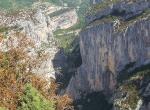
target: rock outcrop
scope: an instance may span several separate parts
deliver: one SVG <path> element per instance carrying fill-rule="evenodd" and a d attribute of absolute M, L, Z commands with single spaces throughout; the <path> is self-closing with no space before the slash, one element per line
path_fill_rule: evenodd
<path fill-rule="evenodd" d="M 137 67 L 141 65 L 146 64 L 150 62 L 150 12 L 149 14 L 150 0 L 138 0 L 130 1 L 126 1 L 114 2 L 113 5 L 107 7 L 103 9 L 98 10 L 97 15 L 89 15 L 86 20 L 88 25 L 80 34 L 80 47 L 82 59 L 82 64 L 77 73 L 72 78 L 66 91 L 69 94 L 75 99 L 79 97 L 81 93 L 89 93 L 97 91 L 103 91 L 107 95 L 112 93 L 115 86 L 117 77 L 121 70 L 125 68 L 125 66 L 129 64 L 134 62 L 133 68 Z"/>
<path fill-rule="evenodd" d="M 121 17 L 122 20 L 126 20 L 130 19 L 130 18 L 141 14 L 142 12 L 150 7 L 150 2 L 147 0 L 138 0 L 132 1 L 132 0 L 130 1 L 126 0 L 118 1 L 118 3 L 117 0 L 116 1 L 117 3 L 114 3 L 113 2 L 115 2 L 115 0 L 110 1 L 111 2 L 107 1 L 108 0 L 104 1 L 104 3 L 101 2 L 97 4 L 101 5 L 102 3 L 102 6 L 93 6 L 91 10 L 91 14 L 89 14 L 86 18 L 86 20 L 87 24 L 88 24 L 98 19 L 100 19 L 109 15 L 113 15 Z M 97 12 L 94 12 L 95 10 Z M 104 5 L 107 4 L 106 6 Z M 100 8 L 100 12 L 99 10 Z M 93 9 L 94 11 L 92 11 Z M 111 3 L 112 2 L 112 4 Z"/>
<path fill-rule="evenodd" d="M 64 12 L 53 17 L 51 18 L 53 19 L 51 19 L 53 23 L 54 23 L 53 28 L 66 29 L 76 24 L 78 20 L 78 16 L 75 9 L 61 9 L 65 11 Z"/>
<path fill-rule="evenodd" d="M 33 73 L 41 74 L 47 78 L 51 78 L 49 77 L 55 78 L 55 70 L 53 66 L 53 61 L 55 57 L 55 56 L 59 50 L 57 44 L 56 46 L 56 41 L 53 36 L 53 31 L 57 30 L 56 29 L 56 28 L 61 27 L 61 29 L 65 29 L 70 27 L 77 23 L 77 21 L 78 17 L 75 9 L 70 9 L 66 12 L 62 11 L 60 16 L 56 11 L 60 11 L 64 9 L 64 7 L 59 7 L 51 4 L 47 2 L 35 2 L 32 7 L 31 9 L 21 9 L 17 11 L 11 12 L 0 12 L 0 26 L 5 26 L 11 28 L 17 28 L 9 31 L 7 34 L 8 37 L 3 39 L 0 43 L 0 50 L 3 51 L 7 51 L 6 46 L 10 42 L 9 37 L 12 37 L 14 31 L 14 34 L 17 30 L 18 31 L 22 33 L 34 43 L 34 48 L 31 48 L 27 49 L 27 50 L 33 59 L 36 59 L 36 56 L 40 53 L 44 54 L 47 56 L 46 57 L 39 66 L 33 69 Z M 14 38 L 13 46 L 17 46 L 17 40 L 14 35 L 13 39 Z M 55 13 L 56 12 L 55 16 L 58 16 L 51 19 L 50 16 L 51 14 Z"/>
<path fill-rule="evenodd" d="M 52 33 L 53 28 L 52 27 L 52 23 L 49 17 L 45 15 L 41 9 L 37 9 L 39 10 L 30 10 L 31 12 L 26 11 L 24 10 L 19 12 L 15 14 L 10 15 L 7 13 L 3 14 L 3 16 L 1 16 L 1 24 L 7 26 L 12 27 L 16 27 L 19 32 L 25 35 L 28 39 L 32 40 L 33 44 L 34 44 L 34 48 L 28 48 L 27 50 L 33 59 L 35 59 L 39 52 L 45 53 L 47 56 L 48 57 L 44 60 L 42 62 L 38 67 L 33 69 L 33 72 L 38 74 L 42 74 L 46 75 L 47 78 L 52 77 L 54 78 L 55 76 L 55 70 L 54 70 L 52 61 L 54 58 L 57 51 L 59 51 L 55 43 Z M 0 44 L 1 44 L 1 47 L 7 47 L 4 45 L 6 45 L 10 42 L 9 40 L 12 36 L 13 31 L 9 31 L 7 35 L 8 37 L 2 40 Z M 17 43 L 15 42 L 13 43 L 17 45 Z M 4 48 L 2 48 L 1 51 L 4 50 Z M 14 34 L 16 31 L 17 30 L 14 30 Z M 18 29 L 19 27 L 19 31 Z M 15 36 L 14 37 L 15 39 Z"/>
<path fill-rule="evenodd" d="M 117 86 L 113 95 L 114 110 L 126 110 L 124 109 L 131 110 L 150 110 L 150 91 L 150 65 L 148 64 L 149 65 L 144 65 L 140 67 L 135 69 L 135 70 L 129 73 L 125 72 L 123 73 L 127 75 L 124 75 L 124 77 L 120 78 L 122 80 L 118 81 L 118 82 Z"/>

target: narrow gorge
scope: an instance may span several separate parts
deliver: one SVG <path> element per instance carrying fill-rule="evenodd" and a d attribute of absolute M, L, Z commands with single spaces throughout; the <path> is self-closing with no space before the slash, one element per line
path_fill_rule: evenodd
<path fill-rule="evenodd" d="M 1 0 L 0 3 L 0 110 L 150 110 L 150 0 L 73 0 L 42 0 Z"/>

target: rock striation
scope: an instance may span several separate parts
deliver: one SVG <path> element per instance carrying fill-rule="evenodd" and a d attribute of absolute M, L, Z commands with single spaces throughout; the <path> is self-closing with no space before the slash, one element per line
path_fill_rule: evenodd
<path fill-rule="evenodd" d="M 112 93 L 117 82 L 116 80 L 118 75 L 123 68 L 127 65 L 134 62 L 133 68 L 137 67 L 144 64 L 150 63 L 150 15 L 149 11 L 150 5 L 150 0 L 136 0 L 134 1 L 123 1 L 115 2 L 109 6 L 103 9 L 98 10 L 97 14 L 87 16 L 86 19 L 87 24 L 86 28 L 81 31 L 80 36 L 80 48 L 82 59 L 82 65 L 78 69 L 78 71 L 71 79 L 66 92 L 71 95 L 74 99 L 80 98 L 81 93 L 89 93 L 97 91 L 103 91 L 107 95 Z"/>

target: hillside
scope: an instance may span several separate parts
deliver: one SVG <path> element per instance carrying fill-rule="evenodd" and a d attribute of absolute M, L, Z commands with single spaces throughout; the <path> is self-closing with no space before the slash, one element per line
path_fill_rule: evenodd
<path fill-rule="evenodd" d="M 87 13 L 86 20 L 86 25 L 80 33 L 80 48 L 82 63 L 75 74 L 71 79 L 67 88 L 67 93 L 71 95 L 74 99 L 79 99 L 84 95 L 88 97 L 91 95 L 91 100 L 98 97 L 95 93 L 99 94 L 103 94 L 109 103 L 105 106 L 109 107 L 109 104 L 113 106 L 110 108 L 106 108 L 99 105 L 94 105 L 96 110 L 149 110 L 149 100 L 147 100 L 149 97 L 149 78 L 145 80 L 145 77 L 148 77 L 150 73 L 147 69 L 143 70 L 143 66 L 144 67 L 150 68 L 149 64 L 150 62 L 149 50 L 150 44 L 149 40 L 150 34 L 150 15 L 149 11 L 150 7 L 150 0 L 110 0 L 112 1 L 106 0 L 97 1 L 93 0 L 94 5 L 92 5 Z M 97 102 L 93 100 L 90 104 L 96 104 Z M 138 73 L 133 71 L 138 67 Z M 92 106 L 88 105 L 90 106 L 84 110 L 88 110 Z M 142 97 L 145 93 L 146 90 L 146 97 Z M 106 101 L 104 99 L 101 103 Z M 82 102 L 84 104 L 86 101 Z M 133 75 L 135 78 L 134 80 Z"/>
<path fill-rule="evenodd" d="M 150 30 L 150 0 L 0 0 L 0 110 L 150 110 Z"/>
<path fill-rule="evenodd" d="M 72 43 L 77 36 L 79 32 L 82 27 L 83 19 L 82 11 L 80 8 L 84 9 L 88 5 L 83 5 L 83 2 L 78 4 L 78 0 L 73 3 L 69 1 L 65 1 L 63 4 L 61 1 L 53 1 L 49 0 L 40 2 L 35 0 L 1 0 L 0 3 L 0 109 L 8 110 L 6 109 L 13 110 L 62 110 L 67 108 L 69 109 L 73 108 L 72 106 L 73 102 L 71 98 L 66 94 L 60 95 L 56 92 L 59 87 L 60 89 L 59 80 L 57 83 L 56 71 L 60 71 L 63 76 L 62 70 L 65 68 L 61 66 L 64 65 L 69 65 L 67 60 L 72 52 L 68 49 L 75 46 L 71 47 Z M 58 59 L 55 59 L 58 53 Z M 67 67 L 66 71 L 68 71 L 68 66 Z M 60 51 L 64 51 L 61 54 Z M 78 42 L 77 45 L 79 47 Z M 59 32 L 59 34 L 56 33 Z"/>

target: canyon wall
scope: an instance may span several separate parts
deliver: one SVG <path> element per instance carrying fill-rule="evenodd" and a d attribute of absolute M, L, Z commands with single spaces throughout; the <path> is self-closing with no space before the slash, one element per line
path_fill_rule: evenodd
<path fill-rule="evenodd" d="M 81 93 L 89 93 L 97 91 L 103 91 L 107 95 L 112 93 L 115 86 L 117 82 L 116 83 L 117 76 L 120 72 L 127 65 L 131 63 L 135 63 L 134 64 L 133 68 L 146 64 L 150 63 L 150 13 L 149 9 L 150 5 L 150 0 L 137 0 L 133 1 L 121 1 L 111 4 L 104 8 L 98 9 L 97 13 L 90 15 L 86 17 L 87 24 L 86 28 L 81 31 L 80 36 L 80 47 L 82 59 L 82 65 L 78 69 L 78 71 L 71 79 L 66 92 L 71 95 L 74 99 L 80 98 Z"/>

